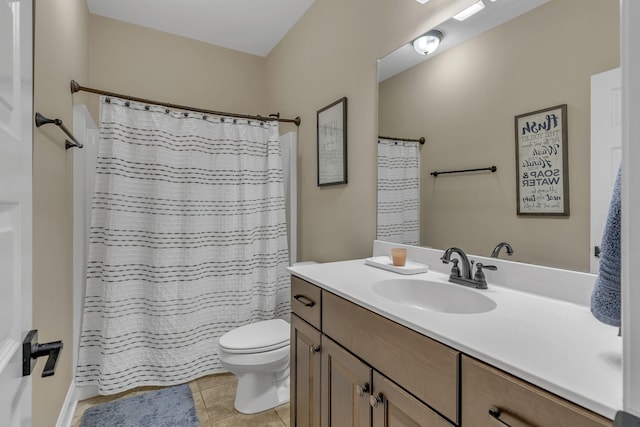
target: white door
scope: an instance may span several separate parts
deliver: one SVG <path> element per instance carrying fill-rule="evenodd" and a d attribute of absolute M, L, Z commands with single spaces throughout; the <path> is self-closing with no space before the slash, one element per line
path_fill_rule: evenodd
<path fill-rule="evenodd" d="M 31 327 L 31 320 L 32 198 L 32 48 L 32 0 L 0 0 L 0 426 L 31 426 L 31 376 L 22 377 L 22 340 Z"/>
<path fill-rule="evenodd" d="M 622 155 L 622 141 L 621 126 L 622 122 L 621 85 L 621 76 L 620 67 L 591 77 L 591 167 L 590 194 L 591 198 L 590 219 L 590 271 L 597 275 L 599 266 L 599 259 L 596 255 L 595 248 L 600 246 L 613 186 Z"/>

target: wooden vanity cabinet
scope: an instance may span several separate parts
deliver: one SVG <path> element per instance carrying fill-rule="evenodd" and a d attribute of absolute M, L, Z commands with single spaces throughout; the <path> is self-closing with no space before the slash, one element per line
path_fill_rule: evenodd
<path fill-rule="evenodd" d="M 465 355 L 462 359 L 462 385 L 461 390 L 462 414 L 461 419 L 463 427 L 497 427 L 501 426 L 526 427 L 612 427 L 612 421 L 598 415 L 493 367 Z"/>
<path fill-rule="evenodd" d="M 291 394 L 291 427 L 450 427 L 456 425 L 466 427 L 612 427 L 612 421 L 598 415 L 453 349 L 298 278 L 292 277 Z"/>

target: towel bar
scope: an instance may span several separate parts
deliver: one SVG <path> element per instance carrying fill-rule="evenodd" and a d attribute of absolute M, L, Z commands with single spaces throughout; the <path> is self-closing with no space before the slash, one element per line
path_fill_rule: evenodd
<path fill-rule="evenodd" d="M 76 140 L 76 139 L 66 127 L 60 119 L 51 119 L 47 118 L 38 112 L 36 112 L 35 117 L 35 121 L 36 127 L 40 127 L 47 124 L 54 124 L 61 128 L 72 141 L 65 140 L 65 150 L 73 147 L 83 148 L 83 144 Z"/>

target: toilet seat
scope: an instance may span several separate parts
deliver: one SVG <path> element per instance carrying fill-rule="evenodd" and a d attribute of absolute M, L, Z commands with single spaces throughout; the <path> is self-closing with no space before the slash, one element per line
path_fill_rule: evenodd
<path fill-rule="evenodd" d="M 249 324 L 235 329 L 223 335 L 219 340 L 219 346 L 224 352 L 240 354 L 265 352 L 278 349 L 289 345 L 290 337 L 290 325 L 285 321 L 281 319 L 273 319 Z"/>

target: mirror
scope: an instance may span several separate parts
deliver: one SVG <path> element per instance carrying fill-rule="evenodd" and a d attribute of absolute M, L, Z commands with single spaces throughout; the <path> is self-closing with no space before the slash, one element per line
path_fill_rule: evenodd
<path fill-rule="evenodd" d="M 472 254 L 489 256 L 496 244 L 505 240 L 513 246 L 515 254 L 508 258 L 503 251 L 499 257 L 510 260 L 588 272 L 591 253 L 589 246 L 590 219 L 590 76 L 619 67 L 619 3 L 613 0 L 484 0 L 485 9 L 461 23 L 451 19 L 434 28 L 425 28 L 424 32 L 437 29 L 443 33 L 441 45 L 435 53 L 425 57 L 413 52 L 410 43 L 379 60 L 379 135 L 401 138 L 426 138 L 426 143 L 418 148 L 420 163 L 419 220 L 421 245 L 442 249 L 457 246 Z M 568 164 L 570 216 L 517 216 L 514 116 L 567 103 Z M 431 172 L 491 167 L 495 165 L 498 170 L 431 176 Z M 409 53 L 422 62 L 400 64 L 403 53 Z"/>

